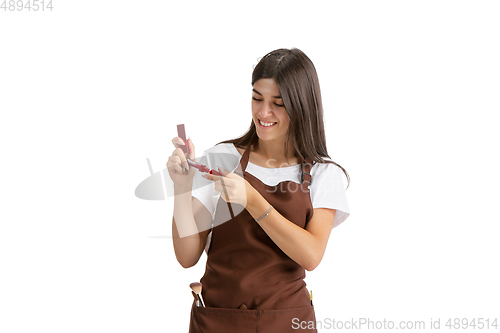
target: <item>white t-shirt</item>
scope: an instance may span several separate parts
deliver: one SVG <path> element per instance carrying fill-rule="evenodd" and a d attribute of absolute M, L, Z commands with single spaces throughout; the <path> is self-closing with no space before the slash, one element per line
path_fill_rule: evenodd
<path fill-rule="evenodd" d="M 309 185 L 310 195 L 313 208 L 327 208 L 336 210 L 335 218 L 333 228 L 346 220 L 350 213 L 345 192 L 345 188 L 342 177 L 343 172 L 339 167 L 334 164 L 328 163 L 315 163 L 311 169 L 311 184 Z M 242 157 L 238 151 L 232 143 L 223 143 L 206 150 L 201 158 L 196 160 L 212 169 L 217 170 L 217 166 L 232 172 L 237 168 Z M 274 186 L 283 181 L 293 181 L 300 184 L 301 168 L 300 164 L 292 166 L 279 168 L 267 168 L 256 165 L 249 161 L 245 171 L 251 174 L 267 185 Z M 214 219 L 217 204 L 220 194 L 214 188 L 214 183 L 201 177 L 202 173 L 196 172 L 193 182 L 192 196 L 197 198 L 208 210 Z"/>

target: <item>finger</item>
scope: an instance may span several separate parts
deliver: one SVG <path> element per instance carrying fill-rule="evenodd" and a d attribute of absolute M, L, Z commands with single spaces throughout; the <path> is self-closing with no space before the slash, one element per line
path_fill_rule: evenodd
<path fill-rule="evenodd" d="M 169 156 L 168 162 L 171 162 L 176 164 L 180 164 L 181 162 L 180 157 L 178 155 L 174 154 L 171 154 L 173 155 Z"/>
<path fill-rule="evenodd" d="M 189 165 L 185 159 L 185 155 L 183 151 L 180 147 L 185 145 L 186 144 L 184 140 L 181 139 L 183 138 L 177 137 L 176 137 L 172 139 L 172 142 L 176 148 L 173 153 L 173 154 L 177 154 L 181 159 L 181 163 L 180 161 L 182 168 L 185 170 L 186 174 L 189 169 Z M 179 151 L 180 149 L 180 153 Z"/>
<path fill-rule="evenodd" d="M 187 142 L 187 144 L 189 148 L 190 153 L 188 154 L 187 155 L 188 158 L 194 161 L 195 159 L 195 147 L 190 137 L 188 137 Z"/>
<path fill-rule="evenodd" d="M 215 180 L 214 179 L 215 184 L 221 189 L 225 188 L 226 189 L 230 187 L 230 182 L 229 184 L 228 179 L 224 179 L 220 177 L 219 178 L 221 179 Z"/>
<path fill-rule="evenodd" d="M 229 179 L 222 176 L 218 176 L 213 174 L 209 174 L 207 173 L 202 175 L 203 178 L 217 182 L 223 181 L 226 182 L 226 186 Z"/>
<path fill-rule="evenodd" d="M 217 168 L 219 172 L 220 173 L 224 176 L 226 176 L 230 174 L 230 172 L 229 171 L 222 168 L 218 166 L 217 167 Z"/>
<path fill-rule="evenodd" d="M 169 161 L 167 164 L 167 168 L 169 167 L 169 163 L 175 164 L 176 165 L 171 168 L 177 172 L 183 173 L 187 173 L 187 172 L 186 168 L 182 165 L 182 157 L 177 154 L 176 152 L 177 150 L 169 157 Z M 181 149 L 179 148 L 178 148 L 179 150 Z"/>
<path fill-rule="evenodd" d="M 227 180 L 228 178 L 235 179 L 242 179 L 241 175 L 234 173 L 222 168 L 219 166 L 217 166 L 217 168 L 220 174 L 222 174 Z"/>
<path fill-rule="evenodd" d="M 183 169 L 180 164 L 176 161 L 177 156 L 171 156 L 169 159 L 168 163 L 167 161 L 167 168 L 170 172 L 171 171 L 179 173 L 184 173 Z"/>
<path fill-rule="evenodd" d="M 181 148 L 177 148 L 174 152 L 175 155 L 179 157 L 180 161 L 179 163 L 180 163 L 183 169 L 185 169 L 186 173 L 189 169 L 189 165 L 186 159 L 185 153 L 183 152 Z"/>
<path fill-rule="evenodd" d="M 176 137 L 172 139 L 172 142 L 177 149 L 180 146 L 184 146 L 185 144 L 185 143 L 180 137 Z"/>
<path fill-rule="evenodd" d="M 208 180 L 213 181 L 214 181 L 214 177 L 213 179 L 214 176 L 210 174 L 203 174 L 200 176 Z"/>

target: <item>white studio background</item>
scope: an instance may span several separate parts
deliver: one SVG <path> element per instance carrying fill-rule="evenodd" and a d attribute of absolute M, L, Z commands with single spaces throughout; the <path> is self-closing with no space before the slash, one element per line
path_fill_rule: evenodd
<path fill-rule="evenodd" d="M 264 54 L 279 47 L 300 47 L 316 65 L 322 87 L 328 148 L 332 159 L 345 167 L 353 179 L 347 193 L 352 215 L 332 233 L 322 264 L 307 276 L 308 287 L 313 290 L 317 320 L 334 319 L 347 322 L 352 319 L 426 321 L 440 318 L 442 331 L 447 318 L 493 318 L 500 313 L 498 280 L 499 218 L 495 205 L 499 200 L 498 120 L 500 79 L 500 5 L 495 1 L 254 1 L 250 2 L 154 1 L 53 1 L 53 12 L 0 10 L 1 209 L 0 244 L 0 332 L 187 332 L 191 299 L 189 284 L 202 278 L 206 256 L 194 268 L 184 269 L 176 262 L 170 238 L 173 201 L 147 201 L 134 197 L 135 187 L 150 174 L 145 158 L 150 158 L 155 172 L 163 168 L 174 147 L 171 143 L 178 123 L 184 123 L 199 155 L 218 142 L 244 134 L 250 123 L 251 69 Z"/>

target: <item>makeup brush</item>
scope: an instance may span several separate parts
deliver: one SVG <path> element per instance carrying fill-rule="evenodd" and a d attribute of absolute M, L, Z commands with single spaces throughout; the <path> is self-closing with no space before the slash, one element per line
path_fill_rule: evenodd
<path fill-rule="evenodd" d="M 202 295 L 202 284 L 198 282 L 194 282 L 190 284 L 190 288 L 191 288 L 198 298 L 202 307 L 206 307 L 205 306 Z"/>
<path fill-rule="evenodd" d="M 198 298 L 194 292 L 193 291 L 191 292 L 195 300 L 195 303 L 198 308 L 200 306 L 200 302 L 199 302 Z"/>
<path fill-rule="evenodd" d="M 222 174 L 215 170 L 210 169 L 206 166 L 202 164 L 196 162 L 188 158 L 186 158 L 187 163 L 188 161 L 189 166 L 191 166 L 199 170 L 200 172 L 207 173 L 219 176 L 222 176 Z"/>

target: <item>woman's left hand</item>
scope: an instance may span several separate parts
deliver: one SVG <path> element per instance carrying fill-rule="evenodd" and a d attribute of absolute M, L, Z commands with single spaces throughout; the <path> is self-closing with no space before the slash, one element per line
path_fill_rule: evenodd
<path fill-rule="evenodd" d="M 201 175 L 206 179 L 211 180 L 215 182 L 215 190 L 221 193 L 221 197 L 227 202 L 236 203 L 246 207 L 248 202 L 252 196 L 255 190 L 251 184 L 242 177 L 234 173 L 232 173 L 219 167 L 218 166 L 218 170 L 222 175 L 222 177 L 215 175 L 205 174 Z"/>

